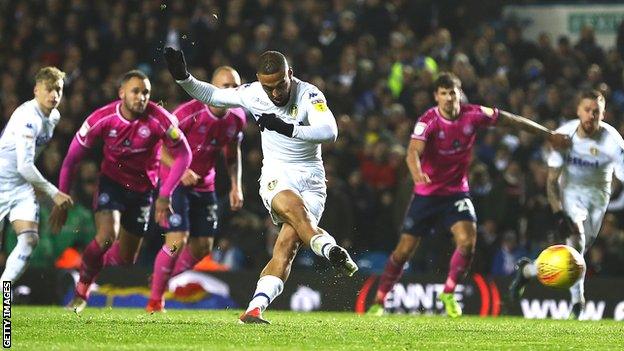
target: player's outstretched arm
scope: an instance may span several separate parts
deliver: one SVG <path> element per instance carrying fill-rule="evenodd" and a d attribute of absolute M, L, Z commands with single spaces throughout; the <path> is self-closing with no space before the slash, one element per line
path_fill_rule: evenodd
<path fill-rule="evenodd" d="M 499 113 L 499 125 L 508 126 L 541 136 L 548 140 L 556 149 L 565 149 L 570 147 L 571 143 L 569 136 L 564 134 L 554 132 L 543 126 L 531 120 L 521 116 L 513 114 L 509 112 L 501 110 Z"/>
<path fill-rule="evenodd" d="M 236 107 L 240 106 L 244 107 L 239 90 L 231 88 L 227 89 L 221 89 L 207 82 L 201 81 L 189 74 L 187 70 L 183 52 L 167 46 L 164 50 L 164 56 L 169 70 L 172 76 L 181 87 L 192 97 L 209 105 L 217 107 Z"/>
<path fill-rule="evenodd" d="M 432 183 L 428 175 L 422 171 L 420 160 L 421 155 L 424 151 L 426 145 L 425 141 L 416 139 L 412 139 L 409 144 L 406 158 L 406 162 L 409 169 L 411 175 L 415 184 L 423 184 Z"/>

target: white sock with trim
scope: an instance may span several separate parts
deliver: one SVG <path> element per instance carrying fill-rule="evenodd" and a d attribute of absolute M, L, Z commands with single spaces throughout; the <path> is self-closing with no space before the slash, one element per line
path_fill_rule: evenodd
<path fill-rule="evenodd" d="M 274 299 L 282 293 L 284 284 L 282 280 L 278 277 L 270 275 L 265 275 L 258 280 L 256 289 L 247 309 L 246 312 L 248 312 L 258 307 L 263 312 Z"/>
<path fill-rule="evenodd" d="M 317 255 L 321 257 L 328 258 L 328 253 L 330 249 L 336 246 L 336 240 L 330 235 L 324 231 L 322 233 L 313 236 L 310 241 L 310 246 L 313 252 Z"/>

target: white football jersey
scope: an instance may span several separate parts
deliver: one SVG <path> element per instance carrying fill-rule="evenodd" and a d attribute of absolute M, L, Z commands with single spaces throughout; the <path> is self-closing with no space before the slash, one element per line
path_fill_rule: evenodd
<path fill-rule="evenodd" d="M 40 109 L 37 102 L 33 99 L 22 104 L 14 111 L 0 137 L 0 183 L 0 192 L 15 190 L 26 184 L 31 183 L 37 188 L 52 196 L 58 191 L 55 186 L 48 182 L 33 166 L 36 159 L 52 137 L 54 129 L 60 118 L 60 114 L 57 109 L 53 109 L 48 117 Z M 18 170 L 20 166 L 32 180 L 28 182 Z"/>
<path fill-rule="evenodd" d="M 572 141 L 572 147 L 564 152 L 552 151 L 548 159 L 548 166 L 556 168 L 563 167 L 561 178 L 561 186 L 564 191 L 569 188 L 584 189 L 589 193 L 594 194 L 607 201 L 611 191 L 611 184 L 613 173 L 620 179 L 624 179 L 624 141 L 616 129 L 604 122 L 600 122 L 601 127 L 598 135 L 591 138 L 587 137 L 583 138 L 579 137 L 577 131 L 581 120 L 575 119 L 564 124 L 556 131 L 568 135 Z"/>
<path fill-rule="evenodd" d="M 207 103 L 214 106 L 223 107 L 241 106 L 248 110 L 256 120 L 264 113 L 269 114 L 274 114 L 282 120 L 295 126 L 292 138 L 265 129 L 262 133 L 262 147 L 265 165 L 276 163 L 280 164 L 307 163 L 312 163 L 318 166 L 322 166 L 321 149 L 320 143 L 327 140 L 315 140 L 315 136 L 306 131 L 306 126 L 326 126 L 331 132 L 322 134 L 337 136 L 337 128 L 335 119 L 328 107 L 323 93 L 313 85 L 293 77 L 290 98 L 284 106 L 275 106 L 269 98 L 259 82 L 245 84 L 237 88 L 223 89 L 214 89 Z M 188 84 L 180 83 L 187 91 Z"/>

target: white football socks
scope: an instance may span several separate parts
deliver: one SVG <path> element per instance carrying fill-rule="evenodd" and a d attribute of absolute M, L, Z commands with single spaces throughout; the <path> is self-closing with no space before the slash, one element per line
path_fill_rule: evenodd
<path fill-rule="evenodd" d="M 284 284 L 282 280 L 276 276 L 268 275 L 260 277 L 257 283 L 257 287 L 246 311 L 246 313 L 258 307 L 262 313 L 274 299 L 282 293 Z"/>
<path fill-rule="evenodd" d="M 38 234 L 36 230 L 26 230 L 17 235 L 17 244 L 8 257 L 6 261 L 6 267 L 0 279 L 2 281 L 9 281 L 14 282 L 19 279 L 26 269 L 32 252 L 37 245 L 39 238 Z"/>
<path fill-rule="evenodd" d="M 330 249 L 336 246 L 336 240 L 330 235 L 324 231 L 322 233 L 313 236 L 310 241 L 310 246 L 313 252 L 318 256 L 328 258 L 328 254 Z"/>

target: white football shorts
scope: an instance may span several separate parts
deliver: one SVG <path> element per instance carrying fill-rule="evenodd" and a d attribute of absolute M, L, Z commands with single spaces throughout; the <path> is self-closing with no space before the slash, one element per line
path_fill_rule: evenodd
<path fill-rule="evenodd" d="M 326 199 L 326 182 L 324 169 L 322 165 L 318 166 L 313 164 L 291 165 L 271 165 L 265 164 L 262 169 L 262 173 L 259 181 L 260 185 L 259 193 L 265 206 L 271 215 L 272 220 L 276 225 L 285 222 L 285 221 L 272 211 L 271 206 L 272 201 L 275 195 L 284 190 L 290 190 L 301 196 L 307 209 L 312 216 L 317 225 L 323 213 Z"/>
<path fill-rule="evenodd" d="M 574 188 L 570 189 L 563 188 L 562 202 L 564 211 L 576 222 L 582 222 L 583 226 L 583 232 L 581 236 L 579 245 L 583 248 L 582 254 L 585 254 L 597 237 L 599 233 L 608 203 L 608 196 L 605 196 L 598 191 L 587 191 L 588 189 L 579 190 Z M 567 244 L 576 244 L 570 242 Z M 576 245 L 571 246 L 576 247 Z"/>
<path fill-rule="evenodd" d="M 9 221 L 21 220 L 39 223 L 39 204 L 36 198 L 34 190 L 30 184 L 19 187 L 13 190 L 0 192 L 0 223 L 9 214 Z"/>

